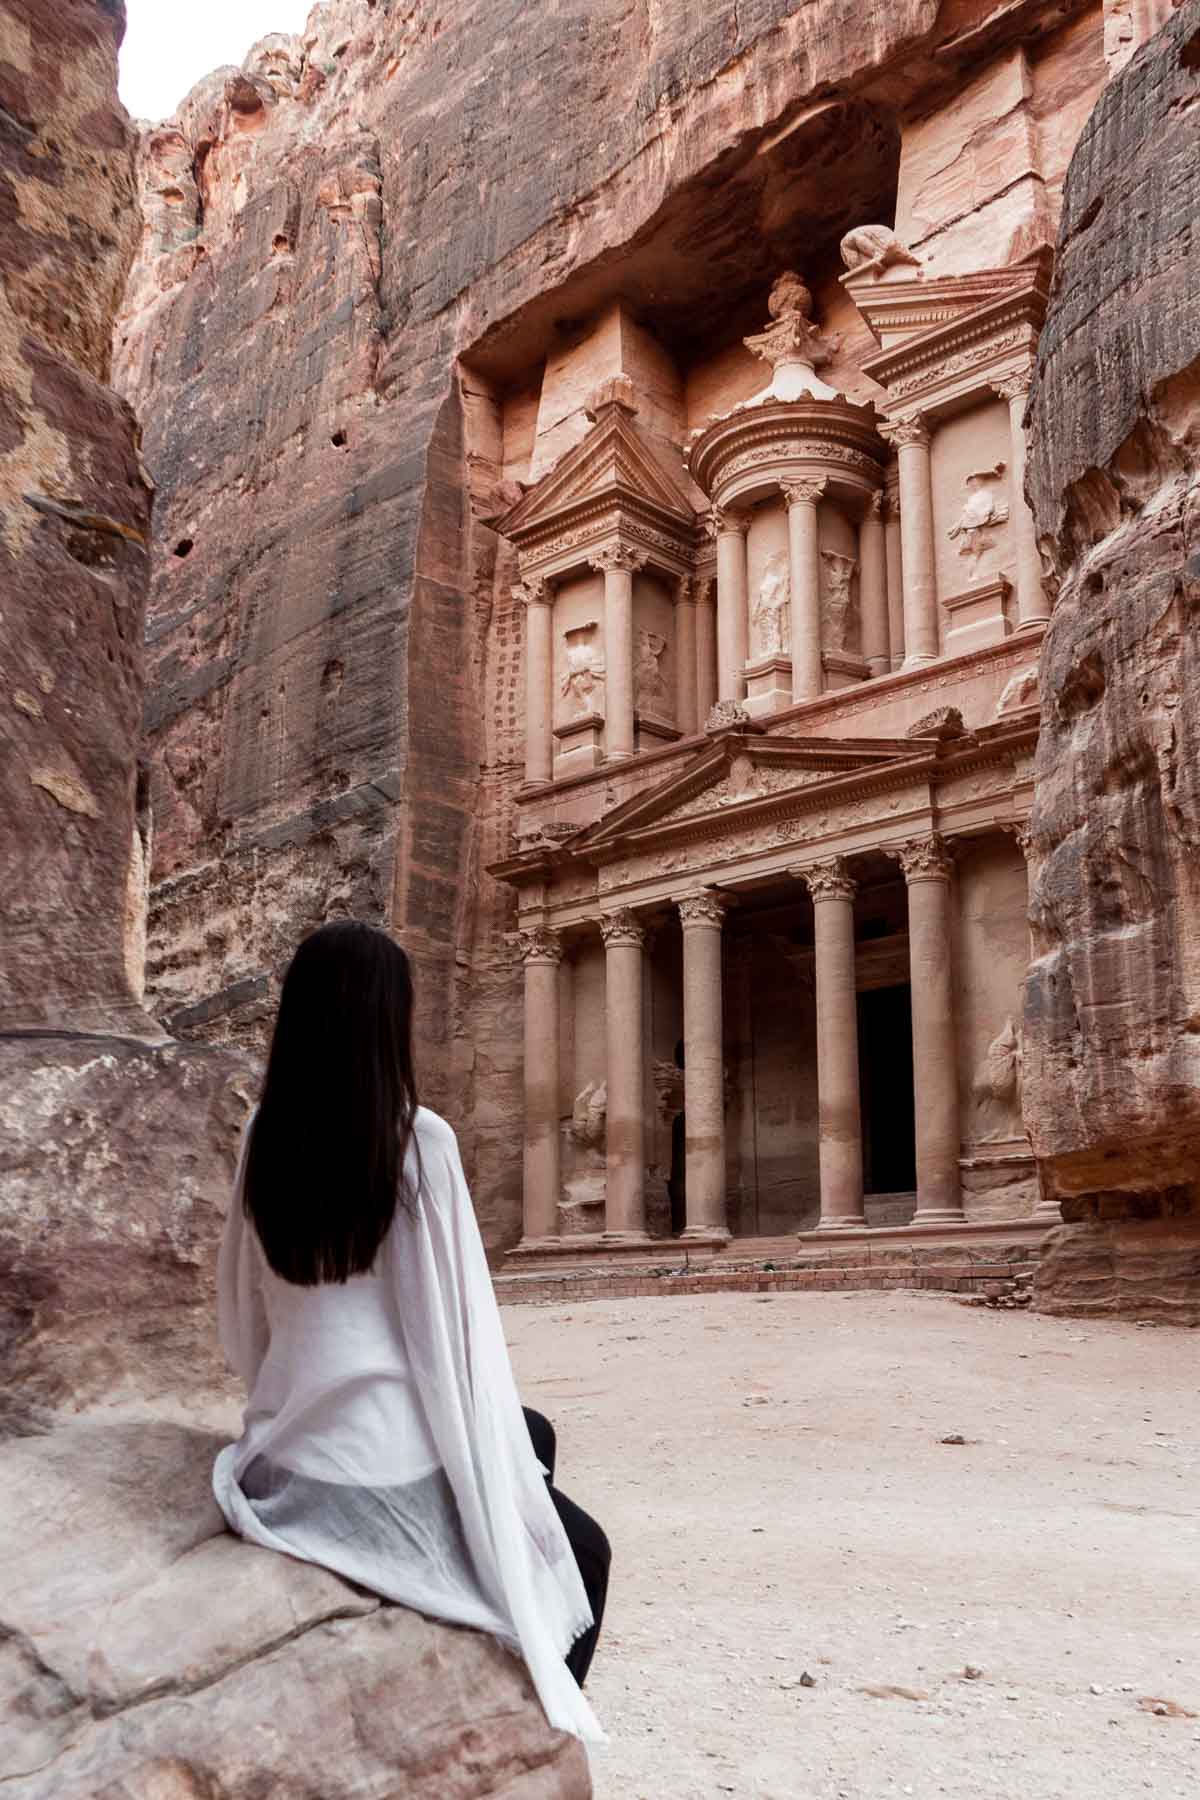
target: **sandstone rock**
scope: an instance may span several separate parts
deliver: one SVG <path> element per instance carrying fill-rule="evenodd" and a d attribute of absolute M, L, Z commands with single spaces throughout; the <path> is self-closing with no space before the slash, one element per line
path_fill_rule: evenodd
<path fill-rule="evenodd" d="M 2 0 L 3 59 L 0 63 L 0 184 L 6 195 L 0 226 L 0 665 L 0 1029 L 33 1026 L 136 1030 L 141 1026 L 140 894 L 127 930 L 127 898 L 141 883 L 147 818 L 133 751 L 142 703 L 141 631 L 148 571 L 149 492 L 140 468 L 134 415 L 107 389 L 112 319 L 134 248 L 137 221 L 132 132 L 115 95 L 116 54 L 123 23 L 122 7 L 93 0 Z"/>
<path fill-rule="evenodd" d="M 1200 1322 L 1200 587 L 1197 547 L 1200 516 L 1200 316 L 1195 301 L 1200 265 L 1194 226 L 1200 195 L 1194 111 L 1200 96 L 1200 6 L 1191 0 L 1107 89 L 1082 135 L 1066 183 L 1056 282 L 1031 403 L 1030 497 L 1061 586 L 1040 669 L 1041 727 L 1033 824 L 1036 877 L 1031 904 L 1036 949 L 1025 1000 L 1025 1112 L 1045 1193 L 1061 1201 L 1068 1227 L 1052 1236 L 1038 1279 L 1039 1304 L 1051 1310 L 1114 1310 Z"/>
<path fill-rule="evenodd" d="M 318 1568 L 242 1543 L 224 1532 L 208 1483 L 219 1434 L 145 1418 L 108 1416 L 9 1445 L 0 1471 L 0 1782 L 21 1800 L 219 1800 L 255 1800 L 265 1793 L 347 1800 L 508 1795 L 514 1800 L 585 1800 L 591 1790 L 584 1747 L 547 1726 L 522 1666 L 490 1639 L 390 1607 Z"/>

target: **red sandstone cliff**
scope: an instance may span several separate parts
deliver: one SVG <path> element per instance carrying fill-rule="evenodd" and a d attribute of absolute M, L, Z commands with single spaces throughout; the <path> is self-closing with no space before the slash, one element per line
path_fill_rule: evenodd
<path fill-rule="evenodd" d="M 1047 1192 L 1060 1199 L 1068 1222 L 1050 1244 L 1040 1279 L 1041 1305 L 1057 1311 L 1105 1310 L 1200 1322 L 1200 460 L 1200 252 L 1195 229 L 1200 200 L 1195 128 L 1200 104 L 1200 5 L 1191 0 L 1103 95 L 1082 135 L 1067 180 L 1055 291 L 1044 333 L 1032 411 L 1031 500 L 1061 584 L 1043 655 L 1041 732 L 1033 822 L 1038 872 L 1032 898 L 1035 950 L 1025 1007 L 1025 1112 Z"/>

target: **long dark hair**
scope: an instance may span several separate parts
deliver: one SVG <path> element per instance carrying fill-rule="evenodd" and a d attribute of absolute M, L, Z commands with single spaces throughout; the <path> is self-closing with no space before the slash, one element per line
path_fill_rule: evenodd
<path fill-rule="evenodd" d="M 418 1104 L 412 1058 L 412 982 L 408 957 L 385 931 L 353 920 L 322 925 L 299 945 L 284 979 L 263 1091 L 248 1150 L 244 1186 L 245 1208 L 257 1231 L 270 1266 L 282 1279 L 302 1287 L 341 1281 L 370 1270 L 402 1196 L 404 1161 Z"/>

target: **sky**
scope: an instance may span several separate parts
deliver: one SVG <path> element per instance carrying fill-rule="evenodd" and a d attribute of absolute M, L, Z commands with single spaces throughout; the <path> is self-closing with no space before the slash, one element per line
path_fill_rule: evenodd
<path fill-rule="evenodd" d="M 128 25 L 120 56 L 120 94 L 132 117 L 154 120 L 170 116 L 197 80 L 221 64 L 240 64 L 253 43 L 271 31 L 298 32 L 303 27 L 314 0 L 168 0 L 126 0 Z"/>

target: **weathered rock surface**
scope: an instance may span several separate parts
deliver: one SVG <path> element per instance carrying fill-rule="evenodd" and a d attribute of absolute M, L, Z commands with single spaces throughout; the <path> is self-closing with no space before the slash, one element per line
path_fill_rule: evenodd
<path fill-rule="evenodd" d="M 111 324 L 134 248 L 137 226 L 133 132 L 115 94 L 116 53 L 124 22 L 123 6 L 94 0 L 2 0 L 0 13 L 0 532 L 0 1029 L 47 1025 L 102 1030 L 140 1029 L 141 929 L 148 848 L 133 749 L 142 705 L 142 621 L 148 575 L 149 490 L 139 465 L 134 415 L 108 388 Z"/>
<path fill-rule="evenodd" d="M 585 1800 L 591 1791 L 583 1745 L 548 1728 L 520 1662 L 482 1634 L 450 1628 L 356 1590 L 328 1572 L 240 1542 L 224 1532 L 208 1483 L 219 1438 L 208 1431 L 139 1418 L 91 1420 L 7 1447 L 0 1475 L 0 1780 L 19 1800 L 256 1800 L 264 1794 L 342 1800 L 511 1796 L 513 1800 Z"/>
<path fill-rule="evenodd" d="M 1200 104 L 1200 4 L 1190 0 L 1105 92 L 1079 141 L 1067 180 L 1055 287 L 1032 400 L 1031 500 L 1061 585 L 1041 667 L 1042 718 L 1033 822 L 1037 871 L 1031 905 L 1037 943 L 1025 1004 L 1025 1111 L 1046 1192 L 1061 1200 L 1067 1225 L 1050 1242 L 1039 1278 L 1039 1303 L 1055 1310 L 1107 1309 L 1200 1322 L 1200 344 L 1197 127 Z"/>

